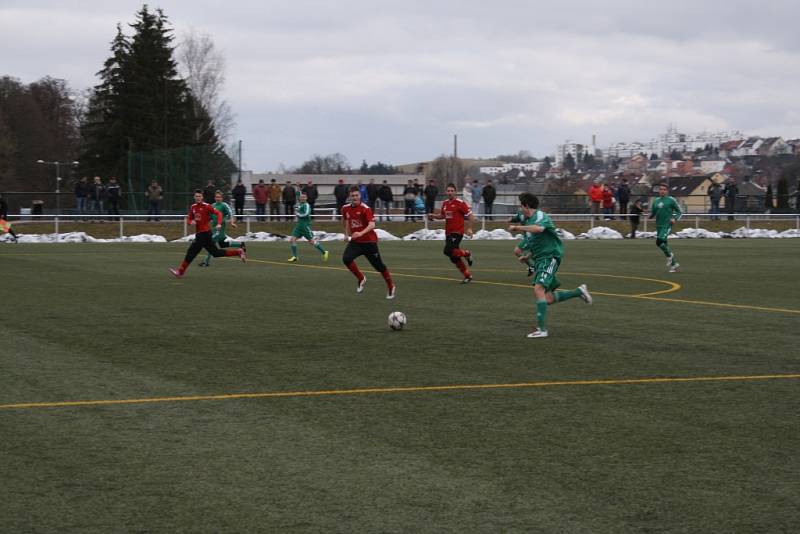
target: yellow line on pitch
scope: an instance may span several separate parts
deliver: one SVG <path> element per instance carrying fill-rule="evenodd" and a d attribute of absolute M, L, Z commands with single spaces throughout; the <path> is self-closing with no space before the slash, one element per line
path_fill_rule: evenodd
<path fill-rule="evenodd" d="M 0 408 L 8 410 L 19 409 L 102 406 L 165 403 L 200 401 L 218 401 L 244 399 L 341 396 L 376 394 L 466 391 L 507 389 L 538 388 L 561 386 L 629 385 L 648 384 L 736 381 L 742 382 L 787 379 L 800 379 L 800 374 L 775 374 L 765 375 L 643 378 L 524 382 L 517 383 L 396 387 L 386 387 L 300 391 L 250 393 L 161 397 L 130 399 L 119 399 L 49 402 L 2 404 Z"/>

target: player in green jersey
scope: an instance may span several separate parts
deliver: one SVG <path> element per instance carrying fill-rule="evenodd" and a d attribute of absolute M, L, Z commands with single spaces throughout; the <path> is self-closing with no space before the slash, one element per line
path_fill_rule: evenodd
<path fill-rule="evenodd" d="M 292 256 L 287 260 L 290 262 L 295 262 L 299 261 L 296 242 L 298 238 L 304 238 L 318 250 L 322 253 L 323 261 L 327 261 L 330 253 L 322 247 L 314 236 L 311 227 L 311 209 L 310 205 L 307 201 L 307 194 L 301 193 L 299 197 L 299 204 L 295 211 L 297 222 L 290 237 L 290 246 Z"/>
<path fill-rule="evenodd" d="M 671 232 L 673 224 L 682 217 L 682 213 L 675 199 L 668 195 L 668 185 L 662 182 L 659 186 L 659 196 L 653 203 L 651 210 L 650 218 L 656 218 L 656 223 L 657 235 L 656 244 L 662 251 L 666 257 L 666 266 L 670 272 L 678 272 L 679 265 L 675 258 L 673 253 L 667 243 L 668 238 Z"/>
<path fill-rule="evenodd" d="M 246 244 L 243 242 L 227 241 L 227 236 L 225 232 L 226 224 L 229 220 L 232 228 L 237 228 L 236 219 L 229 205 L 223 201 L 223 195 L 221 191 L 217 190 L 214 195 L 215 201 L 212 206 L 222 214 L 223 218 L 221 222 L 216 221 L 216 216 L 212 214 L 212 229 L 219 225 L 219 229 L 212 232 L 212 240 L 219 248 L 226 248 L 231 247 L 240 248 L 246 252 Z M 210 266 L 212 255 L 207 253 L 206 258 L 198 264 L 203 267 Z"/>
<path fill-rule="evenodd" d="M 508 230 L 526 232 L 527 237 L 518 248 L 529 255 L 529 262 L 532 258 L 534 270 L 534 292 L 536 299 L 537 328 L 526 336 L 530 338 L 541 338 L 548 337 L 548 331 L 546 327 L 547 306 L 578 297 L 588 304 L 592 304 L 592 298 L 585 283 L 572 290 L 555 290 L 561 285 L 556 275 L 563 256 L 563 246 L 550 217 L 538 208 L 538 197 L 529 193 L 524 193 L 520 195 L 521 212 L 526 218 L 522 224 L 511 224 Z"/>

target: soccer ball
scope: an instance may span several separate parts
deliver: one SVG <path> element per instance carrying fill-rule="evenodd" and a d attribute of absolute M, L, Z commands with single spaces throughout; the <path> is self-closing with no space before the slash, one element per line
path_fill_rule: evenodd
<path fill-rule="evenodd" d="M 396 311 L 391 313 L 388 317 L 388 323 L 389 327 L 393 330 L 402 330 L 407 322 L 406 315 L 402 312 Z"/>

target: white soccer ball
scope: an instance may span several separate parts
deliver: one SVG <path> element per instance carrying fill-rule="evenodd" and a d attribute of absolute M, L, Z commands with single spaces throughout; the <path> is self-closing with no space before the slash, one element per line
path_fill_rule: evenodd
<path fill-rule="evenodd" d="M 388 317 L 388 323 L 389 327 L 393 330 L 402 330 L 405 325 L 406 325 L 407 321 L 406 315 L 403 312 L 397 311 L 391 313 Z"/>

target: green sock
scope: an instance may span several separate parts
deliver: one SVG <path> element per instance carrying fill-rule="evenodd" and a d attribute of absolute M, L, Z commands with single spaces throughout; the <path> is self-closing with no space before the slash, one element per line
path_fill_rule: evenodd
<path fill-rule="evenodd" d="M 570 290 L 560 290 L 553 293 L 554 303 L 563 302 L 563 301 L 578 297 L 582 295 L 580 289 L 576 289 Z"/>
<path fill-rule="evenodd" d="M 537 300 L 536 306 L 537 312 L 536 314 L 537 318 L 537 324 L 540 331 L 546 331 L 546 316 L 548 305 L 546 298 L 542 300 Z"/>
<path fill-rule="evenodd" d="M 672 253 L 671 249 L 670 248 L 666 242 L 663 242 L 659 247 L 665 255 L 667 257 L 669 257 Z"/>
<path fill-rule="evenodd" d="M 293 243 L 289 246 L 291 247 L 291 252 L 293 257 L 297 257 L 297 247 L 295 243 Z"/>
<path fill-rule="evenodd" d="M 211 254 L 207 254 L 205 261 L 204 261 L 206 265 L 210 265 L 211 259 L 212 258 Z"/>
<path fill-rule="evenodd" d="M 318 243 L 313 246 L 323 254 L 325 253 L 325 249 Z"/>
<path fill-rule="evenodd" d="M 238 248 L 242 248 L 242 244 L 243 243 L 239 242 L 232 241 L 228 243 L 230 247 Z"/>

